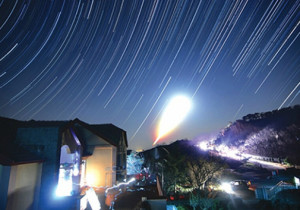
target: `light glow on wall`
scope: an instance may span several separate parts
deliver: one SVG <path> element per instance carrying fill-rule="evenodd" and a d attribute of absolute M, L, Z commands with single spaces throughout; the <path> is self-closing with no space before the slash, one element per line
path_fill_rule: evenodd
<path fill-rule="evenodd" d="M 81 166 L 82 171 L 81 169 L 81 175 L 80 186 L 83 187 L 85 185 L 86 181 L 86 175 L 85 177 L 86 173 L 86 162 L 87 161 L 83 160 Z"/>
<path fill-rule="evenodd" d="M 87 185 L 91 186 L 95 186 L 95 185 L 97 181 L 97 177 L 93 171 L 91 170 L 89 170 L 86 175 L 86 181 Z"/>
<path fill-rule="evenodd" d="M 71 196 L 72 194 L 72 189 L 73 191 L 72 184 L 72 170 L 66 170 L 62 168 L 60 168 L 59 173 L 59 178 L 58 185 L 56 191 L 56 196 L 60 197 L 65 196 Z"/>
<path fill-rule="evenodd" d="M 79 169 L 77 164 L 74 164 L 73 169 L 73 174 L 74 176 L 78 176 L 79 174 Z"/>

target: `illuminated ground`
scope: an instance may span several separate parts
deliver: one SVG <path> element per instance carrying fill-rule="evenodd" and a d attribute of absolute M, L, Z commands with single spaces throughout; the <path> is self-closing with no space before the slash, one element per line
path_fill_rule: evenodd
<path fill-rule="evenodd" d="M 114 205 L 114 209 L 123 210 L 127 209 L 130 210 L 135 209 L 141 207 L 142 203 L 142 197 L 153 198 L 158 198 L 158 195 L 156 185 L 149 185 L 151 186 L 146 186 L 142 188 L 140 187 L 131 187 L 126 190 L 118 195 Z M 101 204 L 101 210 L 109 210 L 109 206 L 106 205 L 107 200 L 104 189 L 99 189 L 95 191 Z M 91 206 L 88 206 L 87 210 L 91 210 Z"/>

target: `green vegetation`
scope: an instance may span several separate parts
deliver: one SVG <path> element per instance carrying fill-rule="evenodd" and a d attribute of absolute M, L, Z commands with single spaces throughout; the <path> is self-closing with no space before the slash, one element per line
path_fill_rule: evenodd
<path fill-rule="evenodd" d="M 145 167 L 149 168 L 151 174 L 155 174 L 159 177 L 165 196 L 172 196 L 176 199 L 183 197 L 186 202 L 188 202 L 181 206 L 192 206 L 207 205 L 216 206 L 209 197 L 208 189 L 208 185 L 219 183 L 219 180 L 226 166 L 222 160 L 216 157 L 212 157 L 208 154 L 201 151 L 187 140 L 181 140 L 167 146 L 160 146 L 149 151 L 144 152 L 143 155 L 145 159 Z"/>

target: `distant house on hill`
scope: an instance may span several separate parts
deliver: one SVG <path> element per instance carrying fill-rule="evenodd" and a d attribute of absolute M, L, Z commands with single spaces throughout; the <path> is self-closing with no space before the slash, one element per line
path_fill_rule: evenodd
<path fill-rule="evenodd" d="M 48 209 L 52 208 L 79 209 L 79 204 L 80 186 L 88 185 L 99 187 L 108 187 L 122 181 L 126 178 L 126 153 L 128 145 L 125 131 L 111 124 L 97 125 L 91 125 L 83 122 L 78 119 L 67 121 L 21 121 L 0 117 L 0 209 Z"/>
<path fill-rule="evenodd" d="M 288 169 L 283 172 L 285 173 L 279 172 L 280 175 L 273 175 L 272 177 L 268 177 L 268 179 L 262 180 L 253 181 L 252 184 L 253 189 L 255 189 L 255 195 L 257 199 L 271 200 L 273 198 L 281 191 L 297 189 L 297 184 L 292 180 L 296 179 L 294 175 L 299 173 L 295 170 L 291 169 Z"/>

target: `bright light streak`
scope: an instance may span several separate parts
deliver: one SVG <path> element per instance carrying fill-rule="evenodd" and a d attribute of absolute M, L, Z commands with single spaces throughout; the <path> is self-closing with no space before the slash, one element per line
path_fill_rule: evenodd
<path fill-rule="evenodd" d="M 286 169 L 287 166 L 279 163 L 270 162 L 262 160 L 261 161 L 262 157 L 254 155 L 243 153 L 237 149 L 235 148 L 229 147 L 223 144 L 215 146 L 217 145 L 212 146 L 210 145 L 206 142 L 200 142 L 198 145 L 199 148 L 205 151 L 210 150 L 214 151 L 214 150 L 221 156 L 226 157 L 237 160 L 242 160 L 246 159 L 248 161 L 246 162 L 258 163 L 263 166 L 266 167 L 278 169 Z"/>
<path fill-rule="evenodd" d="M 216 151 L 218 151 L 218 153 L 220 156 L 227 157 L 232 158 L 230 159 L 240 160 L 244 159 L 238 150 L 234 148 L 230 148 L 227 146 L 222 144 L 220 145 L 215 147 Z"/>
<path fill-rule="evenodd" d="M 80 200 L 80 210 L 85 210 L 87 208 L 88 200 L 87 195 L 83 196 Z"/>
<path fill-rule="evenodd" d="M 191 101 L 188 97 L 180 95 L 181 96 L 177 96 L 172 99 L 171 100 L 165 109 L 160 120 L 158 128 L 158 134 L 156 139 L 153 144 L 154 145 L 158 142 L 160 138 L 161 138 L 170 132 L 178 126 L 184 119 L 190 110 L 191 108 Z"/>
<path fill-rule="evenodd" d="M 255 158 L 251 158 L 247 161 L 255 163 L 260 163 L 258 164 L 265 166 L 263 167 L 268 167 L 268 166 L 272 168 L 280 169 L 284 169 L 285 170 L 286 168 L 287 167 L 279 163 L 270 162 L 256 159 Z"/>
<path fill-rule="evenodd" d="M 122 185 L 129 185 L 130 183 L 135 181 L 135 178 L 131 178 L 128 182 L 124 182 L 120 183 L 117 185 L 106 189 L 105 193 L 107 194 L 108 191 L 112 189 L 118 188 Z"/>
<path fill-rule="evenodd" d="M 101 205 L 95 192 L 93 188 L 91 187 L 86 193 L 88 201 L 89 202 L 92 209 L 93 210 L 97 210 L 101 209 Z"/>

